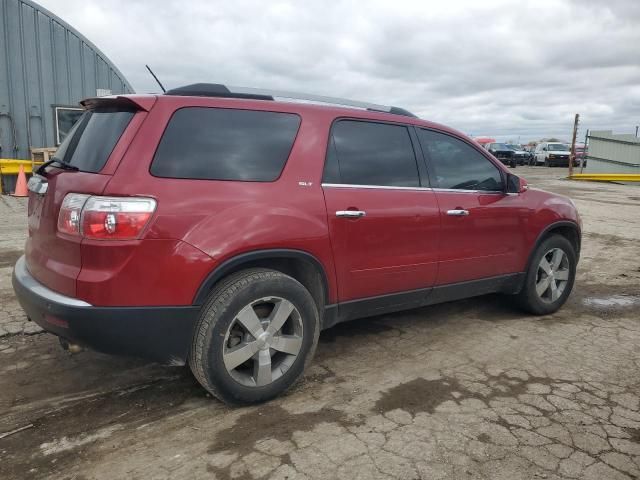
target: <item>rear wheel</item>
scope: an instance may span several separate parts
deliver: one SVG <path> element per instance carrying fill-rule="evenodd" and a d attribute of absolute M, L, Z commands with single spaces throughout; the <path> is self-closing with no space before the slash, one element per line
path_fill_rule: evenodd
<path fill-rule="evenodd" d="M 566 301 L 573 287 L 576 271 L 576 254 L 573 246 L 565 237 L 558 235 L 552 235 L 546 239 L 539 245 L 534 254 L 529 269 L 526 274 L 524 285 L 517 297 L 518 302 L 523 309 L 530 313 L 541 315 L 553 313 L 559 309 Z"/>
<path fill-rule="evenodd" d="M 196 330 L 190 356 L 190 366 L 196 378 L 213 395 L 229 404 L 248 404 L 266 401 L 281 394 L 298 380 L 313 356 L 319 336 L 319 317 L 316 305 L 310 293 L 296 280 L 280 272 L 263 269 L 249 269 L 230 276 L 214 289 L 203 309 Z"/>

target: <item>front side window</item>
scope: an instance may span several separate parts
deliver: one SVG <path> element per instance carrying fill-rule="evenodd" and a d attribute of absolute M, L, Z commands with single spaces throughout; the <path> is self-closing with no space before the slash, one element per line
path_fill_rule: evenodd
<path fill-rule="evenodd" d="M 300 117 L 294 114 L 275 112 L 199 107 L 189 107 L 180 109 L 174 113 L 161 139 L 150 170 L 153 175 L 160 177 L 217 180 L 255 181 L 268 182 L 276 180 L 280 175 L 289 156 L 300 124 Z"/>
<path fill-rule="evenodd" d="M 408 130 L 405 126 L 350 120 L 340 120 L 334 124 L 329 142 L 323 182 L 359 185 L 409 187 L 419 187 L 420 183 L 415 154 Z"/>
<path fill-rule="evenodd" d="M 438 188 L 468 190 L 493 191 L 503 191 L 502 177 L 499 169 L 477 150 L 464 142 L 449 135 L 423 129 L 418 129 L 418 136 L 423 149 L 426 153 L 435 174 L 436 183 Z"/>

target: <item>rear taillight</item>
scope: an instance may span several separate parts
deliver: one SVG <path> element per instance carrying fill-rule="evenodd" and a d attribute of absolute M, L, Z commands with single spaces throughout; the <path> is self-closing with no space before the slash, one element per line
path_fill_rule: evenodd
<path fill-rule="evenodd" d="M 72 193 L 66 195 L 62 203 L 58 219 L 58 231 L 71 235 L 79 235 L 82 210 L 87 200 L 90 196 L 89 195 Z"/>
<path fill-rule="evenodd" d="M 92 239 L 109 240 L 126 240 L 138 238 L 148 223 L 156 207 L 156 201 L 150 198 L 134 197 L 111 197 L 91 196 L 71 193 L 65 197 L 59 214 L 58 228 L 60 232 Z"/>

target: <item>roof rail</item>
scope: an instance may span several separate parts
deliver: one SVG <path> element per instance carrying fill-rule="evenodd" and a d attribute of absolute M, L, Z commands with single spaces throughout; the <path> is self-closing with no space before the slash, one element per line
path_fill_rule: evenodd
<path fill-rule="evenodd" d="M 231 98 L 239 98 L 263 100 L 275 100 L 276 98 L 289 99 L 313 103 L 331 104 L 400 115 L 412 117 L 417 117 L 407 110 L 398 107 L 388 106 L 340 98 L 276 90 L 261 89 L 244 87 L 227 86 L 219 84 L 198 83 L 172 89 L 167 91 L 165 95 L 200 96 L 205 96 Z"/>

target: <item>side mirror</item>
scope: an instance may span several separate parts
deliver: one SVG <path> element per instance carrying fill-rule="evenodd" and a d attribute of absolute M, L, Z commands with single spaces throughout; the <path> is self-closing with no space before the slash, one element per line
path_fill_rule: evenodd
<path fill-rule="evenodd" d="M 528 190 L 528 184 L 526 180 L 511 173 L 507 173 L 506 192 L 508 194 L 517 194 L 522 193 Z"/>
<path fill-rule="evenodd" d="M 547 151 L 547 147 L 543 147 L 542 150 L 543 151 Z"/>

